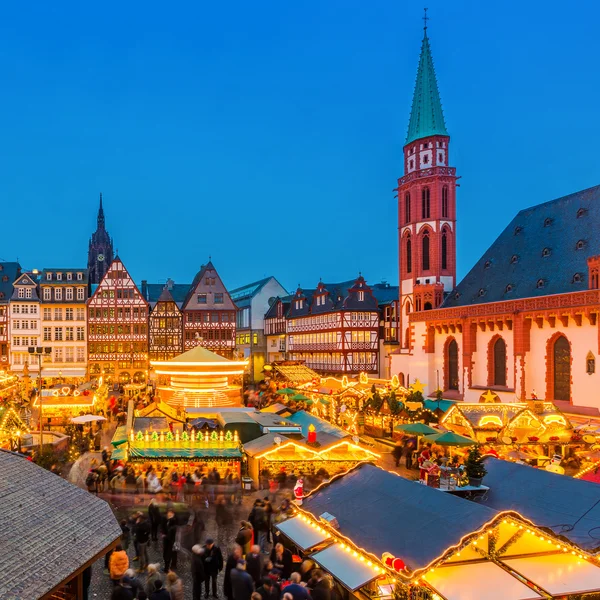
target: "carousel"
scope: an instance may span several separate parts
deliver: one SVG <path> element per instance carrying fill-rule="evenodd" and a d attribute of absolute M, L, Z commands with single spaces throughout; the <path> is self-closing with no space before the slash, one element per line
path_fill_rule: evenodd
<path fill-rule="evenodd" d="M 236 406 L 241 405 L 241 387 L 231 383 L 232 378 L 238 378 L 242 376 L 247 366 L 247 361 L 236 361 L 228 359 L 202 347 L 198 346 L 167 361 L 152 361 L 151 364 L 158 379 L 157 390 L 163 400 L 169 404 L 186 408 L 204 408 Z"/>

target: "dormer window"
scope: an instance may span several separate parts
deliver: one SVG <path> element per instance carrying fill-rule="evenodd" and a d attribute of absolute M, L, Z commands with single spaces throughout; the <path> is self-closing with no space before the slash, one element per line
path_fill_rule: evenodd
<path fill-rule="evenodd" d="M 545 286 L 545 282 L 544 279 L 539 279 L 536 284 L 536 287 L 539 289 L 543 288 Z"/>
<path fill-rule="evenodd" d="M 510 292 L 513 290 L 513 286 L 512 284 L 508 284 L 505 289 L 505 293 L 509 293 Z"/>
<path fill-rule="evenodd" d="M 576 250 L 582 250 L 585 246 L 585 241 L 583 240 L 579 240 L 576 244 Z"/>
<path fill-rule="evenodd" d="M 458 292 L 457 291 L 454 295 L 454 299 L 456 299 L 456 300 L 460 298 L 460 293 Z"/>
<path fill-rule="evenodd" d="M 572 282 L 575 283 L 580 283 L 582 280 L 582 276 L 580 273 L 576 273 L 573 275 Z"/>
<path fill-rule="evenodd" d="M 364 291 L 359 291 L 358 294 L 358 300 L 362 302 L 363 300 L 364 302 Z"/>
<path fill-rule="evenodd" d="M 82 281 L 83 279 L 83 274 L 79 272 L 78 274 L 77 272 L 77 279 L 78 281 Z"/>
<path fill-rule="evenodd" d="M 296 300 L 295 305 L 296 309 L 302 309 L 303 307 L 303 299 L 299 299 L 301 300 Z"/>
<path fill-rule="evenodd" d="M 479 289 L 478 294 L 479 297 L 483 297 L 485 295 L 486 291 L 484 288 L 480 288 L 482 289 Z"/>
<path fill-rule="evenodd" d="M 520 234 L 523 231 L 523 227 L 520 226 L 516 226 L 514 230 L 514 234 L 515 236 Z"/>
<path fill-rule="evenodd" d="M 67 273 L 67 277 L 66 277 L 68 281 L 71 281 L 72 279 L 72 273 L 68 272 L 70 273 Z"/>
<path fill-rule="evenodd" d="M 543 249 L 542 253 L 542 257 L 548 257 L 551 255 L 551 251 L 549 247 L 548 249 L 547 247 Z"/>
<path fill-rule="evenodd" d="M 587 212 L 587 210 L 583 208 L 579 208 L 576 214 L 577 219 L 578 218 L 584 217 Z"/>
<path fill-rule="evenodd" d="M 551 218 L 546 218 L 544 221 L 544 227 L 548 227 L 552 225 L 553 221 L 553 219 Z"/>
<path fill-rule="evenodd" d="M 48 272 L 46 276 L 46 279 L 49 281 L 53 280 L 52 279 L 52 273 Z"/>
<path fill-rule="evenodd" d="M 486 260 L 484 264 L 484 269 L 489 269 L 491 266 L 491 262 L 490 260 Z"/>
<path fill-rule="evenodd" d="M 60 281 L 62 280 L 62 273 L 57 273 L 56 276 L 57 280 Z"/>
<path fill-rule="evenodd" d="M 519 259 L 518 255 L 512 255 L 510 260 L 510 264 L 515 264 L 517 263 Z"/>

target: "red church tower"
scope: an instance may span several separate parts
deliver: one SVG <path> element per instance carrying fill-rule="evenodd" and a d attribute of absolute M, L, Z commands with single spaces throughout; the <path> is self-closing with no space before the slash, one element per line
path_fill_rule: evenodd
<path fill-rule="evenodd" d="M 401 341 L 403 348 L 410 348 L 411 344 L 407 315 L 413 311 L 421 311 L 436 308 L 443 302 L 444 294 L 449 292 L 455 287 L 456 265 L 455 251 L 456 195 L 456 169 L 449 166 L 449 136 L 446 129 L 427 32 L 426 20 L 406 142 L 404 148 L 404 175 L 398 181 L 399 255 L 400 275 Z"/>

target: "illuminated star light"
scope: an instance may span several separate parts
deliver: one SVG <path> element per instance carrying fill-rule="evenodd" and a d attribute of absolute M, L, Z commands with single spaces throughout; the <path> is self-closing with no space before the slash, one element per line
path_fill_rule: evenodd
<path fill-rule="evenodd" d="M 417 378 L 413 384 L 410 387 L 411 390 L 416 393 L 418 392 L 423 393 L 425 388 L 425 384 L 420 382 L 418 378 Z"/>

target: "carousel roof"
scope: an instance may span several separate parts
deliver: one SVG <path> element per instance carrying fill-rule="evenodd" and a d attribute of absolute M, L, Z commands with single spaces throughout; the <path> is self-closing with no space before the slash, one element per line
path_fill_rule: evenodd
<path fill-rule="evenodd" d="M 600 528 L 600 497 L 597 484 L 531 467 L 486 456 L 485 463 L 488 472 L 485 478 L 485 484 L 490 487 L 485 503 L 488 507 L 498 510 L 515 510 L 538 525 L 549 529 L 587 551 L 596 551 L 600 549 L 600 540 L 596 533 Z"/>
<path fill-rule="evenodd" d="M 203 363 L 231 363 L 232 361 L 205 348 L 201 346 L 196 347 L 187 351 L 165 362 L 168 363 L 179 363 L 181 362 L 194 364 Z"/>

